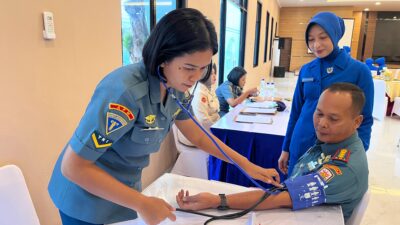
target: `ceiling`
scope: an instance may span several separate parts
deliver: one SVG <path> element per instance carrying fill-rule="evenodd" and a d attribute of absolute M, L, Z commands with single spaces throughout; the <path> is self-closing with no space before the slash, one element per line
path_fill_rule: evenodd
<path fill-rule="evenodd" d="M 400 11 L 400 0 L 278 0 L 281 7 L 295 7 L 328 6 L 353 6 L 357 10 L 364 10 L 365 8 L 369 8 L 369 11 Z M 376 2 L 380 2 L 380 5 L 376 5 Z"/>

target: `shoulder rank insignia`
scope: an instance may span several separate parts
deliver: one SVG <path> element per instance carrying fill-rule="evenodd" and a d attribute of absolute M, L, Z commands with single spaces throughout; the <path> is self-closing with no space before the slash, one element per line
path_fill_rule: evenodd
<path fill-rule="evenodd" d="M 151 115 L 153 114 L 146 116 L 145 119 L 146 124 L 150 125 L 154 124 L 156 117 L 156 115 Z"/>
<path fill-rule="evenodd" d="M 116 110 L 121 112 L 127 116 L 129 120 L 131 120 L 135 119 L 135 117 L 133 113 L 126 107 L 122 105 L 115 103 L 110 103 L 109 105 L 109 109 L 111 109 Z"/>
<path fill-rule="evenodd" d="M 350 157 L 351 151 L 346 149 L 339 149 L 339 151 L 338 149 L 332 158 L 332 160 L 337 160 L 342 161 L 347 163 Z"/>
<path fill-rule="evenodd" d="M 110 147 L 112 145 L 112 141 L 99 133 L 100 132 L 94 131 L 91 136 L 93 142 L 96 148 L 101 148 Z"/>
<path fill-rule="evenodd" d="M 324 180 L 326 182 L 330 181 L 334 176 L 334 175 L 331 170 L 328 169 L 323 167 L 324 168 L 321 168 L 318 172 L 318 173 Z"/>
<path fill-rule="evenodd" d="M 343 174 L 341 170 L 338 166 L 330 164 L 324 164 L 323 167 L 326 168 L 333 170 L 337 175 L 341 175 Z"/>
<path fill-rule="evenodd" d="M 127 125 L 127 123 L 125 119 L 118 115 L 113 113 L 107 112 L 106 125 L 106 135 L 108 135 L 113 132 Z"/>

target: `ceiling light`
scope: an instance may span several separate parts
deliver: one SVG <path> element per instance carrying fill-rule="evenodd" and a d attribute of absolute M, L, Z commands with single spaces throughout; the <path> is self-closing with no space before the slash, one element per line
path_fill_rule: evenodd
<path fill-rule="evenodd" d="M 381 2 L 376 2 L 375 5 L 381 5 Z"/>
<path fill-rule="evenodd" d="M 364 11 L 369 11 L 369 8 L 365 8 Z"/>

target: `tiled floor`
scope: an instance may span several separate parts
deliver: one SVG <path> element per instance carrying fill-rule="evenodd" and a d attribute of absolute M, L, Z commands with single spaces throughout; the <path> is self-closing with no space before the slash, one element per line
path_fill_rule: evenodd
<path fill-rule="evenodd" d="M 383 225 L 400 224 L 400 148 L 397 146 L 400 138 L 400 117 L 396 116 L 391 117 L 387 117 L 382 121 L 376 121 L 375 119 L 372 129 L 372 135 L 370 148 L 367 153 L 369 166 L 369 189 L 371 193 L 371 197 L 364 217 L 361 224 L 366 225 Z"/>

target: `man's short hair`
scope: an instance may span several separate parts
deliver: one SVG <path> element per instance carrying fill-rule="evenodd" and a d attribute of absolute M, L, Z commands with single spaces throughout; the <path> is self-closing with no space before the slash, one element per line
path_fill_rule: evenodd
<path fill-rule="evenodd" d="M 326 91 L 329 91 L 333 93 L 340 92 L 344 93 L 348 93 L 351 95 L 352 103 L 351 105 L 354 113 L 357 115 L 360 115 L 364 106 L 365 102 L 365 96 L 363 90 L 361 89 L 357 86 L 353 84 L 349 83 L 342 82 L 338 82 L 333 84 L 326 89 Z"/>

